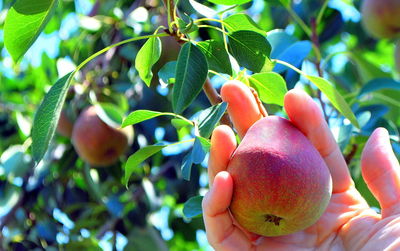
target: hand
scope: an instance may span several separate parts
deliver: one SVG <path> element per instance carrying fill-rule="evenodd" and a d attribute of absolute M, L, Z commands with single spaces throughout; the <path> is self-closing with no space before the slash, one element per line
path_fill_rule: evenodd
<path fill-rule="evenodd" d="M 209 243 L 217 250 L 239 251 L 256 250 L 385 250 L 400 250 L 400 166 L 391 148 L 387 130 L 380 128 L 375 130 L 365 146 L 361 159 L 362 173 L 364 179 L 370 190 L 379 202 L 382 209 L 382 215 L 371 209 L 355 187 L 344 159 L 317 105 L 306 93 L 296 90 L 291 90 L 285 95 L 284 106 L 290 120 L 312 143 L 324 159 L 331 173 L 333 182 L 333 190 L 331 200 L 323 216 L 312 226 L 304 230 L 290 235 L 277 237 L 261 237 L 243 230 L 235 221 L 228 209 L 232 198 L 233 182 L 231 177 L 226 170 L 230 158 L 236 147 L 236 142 L 234 134 L 231 128 L 223 125 L 216 128 L 212 134 L 208 174 L 209 174 L 210 188 L 203 201 L 203 215 Z M 254 97 L 248 87 L 238 81 L 230 81 L 224 85 L 221 91 L 222 99 L 228 103 L 228 112 L 239 136 L 243 137 L 250 126 L 262 117 L 260 110 Z"/>

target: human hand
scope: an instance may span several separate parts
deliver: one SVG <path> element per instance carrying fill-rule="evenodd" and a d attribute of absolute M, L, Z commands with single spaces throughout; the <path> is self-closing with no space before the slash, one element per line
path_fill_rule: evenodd
<path fill-rule="evenodd" d="M 350 175 L 348 168 L 340 150 L 333 137 L 317 105 L 306 93 L 296 90 L 291 90 L 285 95 L 284 106 L 290 120 L 312 143 L 324 159 L 331 173 L 333 184 L 332 198 L 324 214 L 314 225 L 302 231 L 285 236 L 273 237 L 262 237 L 248 232 L 239 226 L 229 212 L 229 206 L 232 198 L 233 180 L 226 170 L 231 156 L 236 148 L 236 141 L 235 136 L 231 128 L 223 125 L 216 128 L 212 136 L 208 171 L 210 184 L 210 190 L 203 200 L 203 214 L 208 241 L 217 251 L 224 250 L 234 251 L 259 250 L 400 250 L 400 166 L 391 148 L 388 134 L 385 129 L 379 128 L 374 131 L 364 148 L 361 161 L 362 175 L 370 190 L 379 202 L 382 209 L 382 215 L 371 209 L 356 189 Z M 243 138 L 250 126 L 262 117 L 262 113 L 253 95 L 247 86 L 237 81 L 230 81 L 223 86 L 221 92 L 222 99 L 228 103 L 228 112 L 239 137 Z"/>

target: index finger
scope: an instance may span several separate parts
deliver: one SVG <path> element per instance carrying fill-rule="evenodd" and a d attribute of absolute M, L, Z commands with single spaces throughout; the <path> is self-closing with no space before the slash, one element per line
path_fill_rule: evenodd
<path fill-rule="evenodd" d="M 230 116 L 232 122 L 238 133 L 240 138 L 243 138 L 248 129 L 257 121 L 263 117 L 258 104 L 254 96 L 249 87 L 241 82 L 236 80 L 232 80 L 224 84 L 221 90 L 221 96 L 223 100 L 228 103 L 228 112 Z"/>

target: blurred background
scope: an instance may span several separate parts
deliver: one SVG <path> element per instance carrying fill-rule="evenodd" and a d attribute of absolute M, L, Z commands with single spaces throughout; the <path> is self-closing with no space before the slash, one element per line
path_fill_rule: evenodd
<path fill-rule="evenodd" d="M 127 189 L 122 181 L 124 172 L 123 168 L 128 156 L 144 146 L 162 142 L 171 143 L 193 138 L 193 130 L 183 125 L 171 123 L 169 118 L 160 117 L 135 125 L 131 144 L 126 153 L 116 162 L 106 167 L 85 169 L 85 162 L 79 157 L 71 142 L 71 129 L 80 112 L 95 100 L 116 105 L 124 114 L 140 109 L 168 112 L 172 110 L 170 99 L 170 89 L 164 82 L 168 70 L 164 64 L 176 60 L 181 46 L 172 38 L 162 38 L 162 56 L 153 69 L 155 73 L 150 87 L 145 86 L 134 66 L 135 56 L 145 41 L 134 42 L 111 50 L 93 60 L 79 72 L 67 94 L 67 100 L 63 109 L 64 123 L 60 125 L 44 160 L 34 167 L 30 149 L 30 133 L 34 115 L 45 94 L 57 79 L 74 70 L 76 66 L 98 50 L 125 39 L 153 33 L 159 25 L 167 26 L 167 16 L 163 2 L 155 0 L 60 0 L 53 16 L 37 40 L 18 64 L 14 64 L 3 44 L 3 28 L 5 18 L 13 0 L 0 0 L 0 160 L 0 250 L 139 250 L 213 250 L 208 245 L 201 216 L 188 219 L 182 214 L 183 204 L 191 197 L 205 194 L 208 186 L 207 159 L 191 168 L 191 182 L 182 179 L 181 163 L 193 144 L 188 143 L 167 147 L 144 163 L 142 168 L 135 169 Z M 268 32 L 267 38 L 273 49 L 271 56 L 291 63 L 311 75 L 319 75 L 315 62 L 319 61 L 324 77 L 330 80 L 351 106 L 361 126 L 358 130 L 332 108 L 326 98 L 321 96 L 330 126 L 345 156 L 357 187 L 372 207 L 379 211 L 379 205 L 369 192 L 360 174 L 359 162 L 361 150 L 375 127 L 383 126 L 389 130 L 396 155 L 400 154 L 399 134 L 400 118 L 400 85 L 398 81 L 400 64 L 396 66 L 395 50 L 396 38 L 377 38 L 367 33 L 361 23 L 360 1 L 342 0 L 294 0 L 288 10 L 277 0 L 256 0 L 224 13 L 224 17 L 237 13 L 247 13 L 261 29 Z M 281 67 L 273 69 L 284 77 L 288 88 L 301 88 L 312 94 L 317 90 L 293 71 Z M 301 19 L 310 28 L 323 7 L 325 11 L 317 28 L 320 55 L 316 55 L 309 38 L 294 17 Z M 185 118 L 194 119 L 211 104 L 202 92 L 184 114 Z M 179 11 L 195 19 L 208 15 L 204 10 L 186 0 L 180 0 Z M 191 35 L 197 40 L 217 39 L 221 35 L 210 29 L 200 29 Z M 228 7 L 200 0 L 196 1 L 218 12 Z M 221 76 L 213 75 L 210 81 L 218 91 L 225 80 Z M 268 105 L 269 112 L 285 115 L 280 106 Z M 218 26 L 217 22 L 208 24 Z"/>

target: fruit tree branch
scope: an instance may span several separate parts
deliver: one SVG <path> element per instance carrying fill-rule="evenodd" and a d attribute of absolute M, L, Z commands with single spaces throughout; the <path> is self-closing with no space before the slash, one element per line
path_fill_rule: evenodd
<path fill-rule="evenodd" d="M 207 78 L 203 86 L 203 90 L 211 104 L 212 105 L 216 105 L 222 102 L 223 102 L 222 99 L 216 90 L 212 85 L 209 79 Z M 221 119 L 220 122 L 223 124 L 227 125 L 231 125 L 231 122 L 228 114 L 226 112 Z"/>
<path fill-rule="evenodd" d="M 317 26 L 316 19 L 312 17 L 311 22 L 311 32 L 312 30 L 311 39 L 313 44 L 317 55 L 317 58 L 315 62 L 315 65 L 318 72 L 319 77 L 323 77 L 323 72 L 321 68 L 321 63 L 320 46 L 319 39 L 317 31 Z M 317 97 L 321 104 L 322 109 L 324 116 L 324 117 L 328 124 L 329 124 L 329 118 L 327 115 L 325 104 L 322 99 L 322 97 L 321 90 L 318 89 Z"/>

